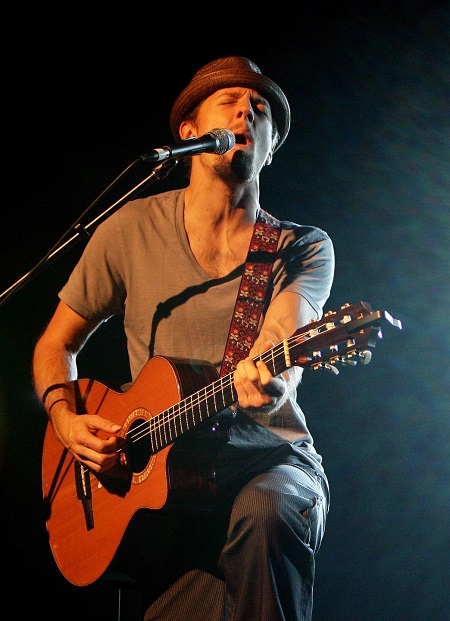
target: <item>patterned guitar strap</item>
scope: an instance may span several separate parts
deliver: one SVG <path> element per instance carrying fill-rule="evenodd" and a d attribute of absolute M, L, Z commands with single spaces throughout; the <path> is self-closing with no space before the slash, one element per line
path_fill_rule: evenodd
<path fill-rule="evenodd" d="M 232 372 L 239 361 L 247 356 L 253 344 L 270 282 L 270 277 L 278 246 L 281 229 L 280 221 L 266 212 L 260 209 L 251 240 L 232 319 L 224 354 L 220 376 L 222 377 Z"/>

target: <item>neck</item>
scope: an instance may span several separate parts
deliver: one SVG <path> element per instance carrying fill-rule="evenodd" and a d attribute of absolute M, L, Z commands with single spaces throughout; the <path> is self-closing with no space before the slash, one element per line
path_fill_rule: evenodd
<path fill-rule="evenodd" d="M 256 220 L 259 209 L 259 185 L 258 180 L 248 183 L 231 183 L 216 176 L 209 178 L 204 174 L 198 179 L 194 173 L 186 190 L 185 199 L 185 217 L 197 221 L 201 226 L 216 231 L 224 227 L 228 229 L 239 229 L 243 227 L 253 226 Z"/>
<path fill-rule="evenodd" d="M 218 278 L 229 274 L 238 267 L 245 262 L 260 204 L 247 192 L 238 193 L 222 192 L 218 191 L 213 193 L 207 189 L 190 186 L 186 189 L 184 215 L 184 222 L 187 236 L 192 253 L 198 263 L 211 277 Z"/>

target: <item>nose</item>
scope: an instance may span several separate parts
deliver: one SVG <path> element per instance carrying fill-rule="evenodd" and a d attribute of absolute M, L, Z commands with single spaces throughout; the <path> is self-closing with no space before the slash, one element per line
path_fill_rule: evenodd
<path fill-rule="evenodd" d="M 254 111 L 252 106 L 250 98 L 242 98 L 239 105 L 239 116 L 243 116 L 247 118 L 252 123 L 255 117 Z"/>

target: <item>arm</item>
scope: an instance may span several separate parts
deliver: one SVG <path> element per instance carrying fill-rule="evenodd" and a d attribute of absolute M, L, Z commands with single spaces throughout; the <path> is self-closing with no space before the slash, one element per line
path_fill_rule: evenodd
<path fill-rule="evenodd" d="M 316 319 L 317 315 L 309 303 L 299 294 L 292 292 L 281 292 L 273 300 L 268 309 L 260 332 L 247 358 L 238 363 L 234 376 L 234 381 L 240 407 L 244 409 L 263 409 L 267 414 L 278 410 L 287 398 L 290 387 L 296 385 L 300 380 L 302 371 L 298 366 L 283 374 L 274 378 L 265 363 L 261 360 L 255 364 L 252 359 L 276 345 L 284 339 L 290 337 L 299 328 Z"/>
<path fill-rule="evenodd" d="M 76 413 L 74 399 L 69 383 L 77 377 L 76 357 L 89 337 L 98 326 L 98 322 L 88 321 L 75 312 L 63 302 L 60 302 L 46 329 L 39 339 L 35 347 L 32 364 L 34 386 L 37 396 L 42 400 L 57 439 L 71 452 L 76 459 L 95 471 L 102 472 L 115 464 L 117 453 L 117 440 L 114 434 L 121 430 L 119 426 L 97 415 L 80 415 Z M 111 435 L 105 440 L 100 439 L 96 434 L 101 430 Z"/>

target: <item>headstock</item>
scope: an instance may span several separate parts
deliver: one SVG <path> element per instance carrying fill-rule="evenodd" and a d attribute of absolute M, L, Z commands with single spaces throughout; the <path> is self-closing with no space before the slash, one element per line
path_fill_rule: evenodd
<path fill-rule="evenodd" d="M 326 369 L 336 374 L 340 372 L 336 365 L 344 365 L 353 366 L 359 363 L 366 364 L 370 362 L 372 353 L 368 347 L 374 348 L 378 339 L 383 337 L 380 326 L 383 320 L 402 330 L 401 321 L 395 319 L 386 311 L 379 310 L 374 311 L 368 303 L 362 301 L 353 305 L 345 304 L 337 311 L 327 311 L 320 320 L 314 321 L 297 331 L 289 341 L 289 350 L 292 364 L 304 367 L 310 367 L 314 370 Z"/>

